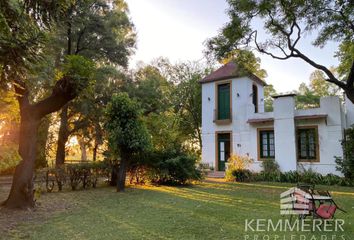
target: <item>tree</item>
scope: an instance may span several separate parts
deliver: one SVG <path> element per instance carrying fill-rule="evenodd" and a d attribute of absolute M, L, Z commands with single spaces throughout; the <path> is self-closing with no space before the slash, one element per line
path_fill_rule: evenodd
<path fill-rule="evenodd" d="M 227 57 L 232 52 L 246 46 L 252 46 L 261 53 L 268 55 L 275 59 L 284 60 L 295 58 L 301 59 L 315 68 L 322 71 L 326 76 L 326 81 L 334 84 L 343 89 L 349 99 L 354 103 L 354 55 L 347 52 L 347 48 L 353 46 L 354 26 L 354 3 L 350 0 L 344 0 L 340 1 L 328 0 L 293 1 L 287 0 L 255 0 L 251 1 L 247 0 L 240 0 L 238 1 L 228 0 L 229 6 L 228 13 L 231 20 L 222 30 L 220 34 L 208 41 L 208 50 L 220 59 Z M 340 50 L 337 54 L 342 62 L 342 69 L 345 74 L 341 74 L 342 78 L 337 77 L 326 67 L 311 59 L 310 54 L 306 53 L 299 49 L 298 45 L 302 37 L 307 34 L 317 31 L 317 36 L 312 45 L 318 47 L 323 47 L 329 40 L 338 41 L 341 45 Z M 262 43 L 258 37 L 258 30 L 253 28 L 253 20 L 262 19 L 268 37 Z"/>
<path fill-rule="evenodd" d="M 173 87 L 172 83 L 170 82 L 163 76 L 158 68 L 152 65 L 147 65 L 141 67 L 135 72 L 133 77 L 133 81 L 125 86 L 126 90 L 129 94 L 130 97 L 134 98 L 139 101 L 143 110 L 143 115 L 146 116 L 152 113 L 159 113 L 163 112 L 167 110 L 172 106 L 171 95 Z"/>
<path fill-rule="evenodd" d="M 50 94 L 43 99 L 31 99 L 31 95 L 28 76 L 33 65 L 40 60 L 44 55 L 43 49 L 48 41 L 47 37 L 50 32 L 53 21 L 66 6 L 66 2 L 62 0 L 59 4 L 55 1 L 16 1 L 0 1 L 0 83 L 5 88 L 14 90 L 19 104 L 20 114 L 19 149 L 19 154 L 22 160 L 16 167 L 12 185 L 8 199 L 3 204 L 9 208 L 30 208 L 34 206 L 33 174 L 36 156 L 37 130 L 41 119 L 47 115 L 58 110 L 69 101 L 75 98 L 80 91 L 85 87 L 85 83 L 90 76 L 91 69 L 93 64 L 82 57 L 76 58 L 68 57 L 60 75 L 58 76 Z"/>
<path fill-rule="evenodd" d="M 261 59 L 255 56 L 255 55 L 251 50 L 247 49 L 235 49 L 227 55 L 226 59 L 222 59 L 222 62 L 226 63 L 230 61 L 234 61 L 237 64 L 239 73 L 240 76 L 245 75 L 249 73 L 251 73 L 263 80 L 267 77 L 267 73 L 266 70 L 262 69 L 261 66 Z"/>
<path fill-rule="evenodd" d="M 141 119 L 141 113 L 139 108 L 139 104 L 135 101 L 130 99 L 127 93 L 121 93 L 113 96 L 111 102 L 107 105 L 106 115 L 107 119 L 106 126 L 110 151 L 116 158 L 120 157 L 117 185 L 117 191 L 125 191 L 125 186 L 126 172 L 128 167 L 132 160 L 134 155 L 147 150 L 150 145 L 150 140 L 146 128 Z"/>
<path fill-rule="evenodd" d="M 306 85 L 305 83 L 301 83 L 298 90 L 294 92 L 298 94 L 296 97 L 296 107 L 299 109 L 303 109 L 310 108 L 319 107 L 320 103 L 320 97 L 340 95 L 340 88 L 326 81 L 325 75 L 320 70 L 315 70 L 310 76 L 310 84 Z M 335 74 L 335 68 L 330 70 Z"/>
<path fill-rule="evenodd" d="M 273 96 L 277 95 L 277 94 L 276 90 L 275 90 L 273 85 L 270 84 L 264 87 L 264 107 L 266 112 L 272 112 L 273 110 Z"/>
<path fill-rule="evenodd" d="M 198 146 L 198 150 L 200 150 L 202 146 L 201 131 L 202 100 L 201 91 L 201 84 L 198 82 L 212 71 L 211 67 L 195 62 L 185 62 L 171 66 L 169 73 L 169 77 L 176 85 L 173 95 L 174 110 L 176 114 L 178 127 L 182 134 L 188 137 L 189 142 Z"/>
<path fill-rule="evenodd" d="M 59 29 L 59 33 L 56 40 L 61 47 L 60 53 L 69 54 L 80 55 L 99 62 L 104 65 L 122 66 L 127 67 L 128 57 L 132 52 L 135 42 L 135 36 L 132 30 L 133 26 L 127 15 L 128 10 L 127 6 L 123 0 L 114 1 L 114 2 L 102 0 L 89 0 L 87 1 L 72 1 L 63 16 L 62 22 L 64 23 Z M 64 165 L 65 157 L 65 145 L 71 135 L 85 126 L 81 118 L 79 122 L 74 120 L 78 112 L 74 109 L 80 109 L 79 104 L 87 105 L 82 101 L 78 100 L 75 107 L 71 104 L 65 105 L 60 114 L 60 124 L 56 156 L 56 166 Z M 72 128 L 69 127 L 70 124 L 75 126 Z M 66 37 L 64 41 L 62 37 Z M 84 117 L 84 121 L 88 120 Z"/>

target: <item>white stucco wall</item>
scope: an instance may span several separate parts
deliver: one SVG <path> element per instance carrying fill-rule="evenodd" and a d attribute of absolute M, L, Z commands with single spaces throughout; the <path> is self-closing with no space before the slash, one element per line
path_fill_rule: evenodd
<path fill-rule="evenodd" d="M 295 124 L 294 118 L 295 112 L 295 102 L 294 97 L 284 97 L 276 98 L 273 105 L 274 111 L 274 123 L 275 145 L 275 159 L 278 163 L 281 171 L 292 171 L 297 169 L 296 150 Z"/>
<path fill-rule="evenodd" d="M 253 171 L 261 171 L 261 161 L 258 160 L 258 128 L 274 128 L 275 138 L 275 159 L 278 163 L 282 171 L 298 170 L 304 168 L 313 170 L 323 174 L 331 173 L 340 174 L 335 168 L 334 156 L 341 156 L 342 152 L 340 143 L 344 126 L 343 119 L 344 114 L 341 110 L 339 97 L 329 97 L 321 99 L 321 108 L 302 110 L 295 110 L 295 104 L 292 96 L 276 98 L 274 102 L 274 112 L 264 112 L 263 96 L 263 86 L 258 84 L 258 89 L 259 113 L 254 113 L 254 107 L 252 103 L 252 84 L 256 84 L 251 79 L 244 77 L 231 80 L 232 84 L 231 102 L 232 106 L 232 123 L 225 125 L 218 125 L 213 122 L 214 118 L 215 100 L 215 82 L 207 83 L 202 84 L 202 162 L 214 167 L 216 162 L 216 152 L 215 133 L 222 131 L 232 131 L 232 152 L 242 155 L 247 155 L 255 161 L 250 167 Z M 318 126 L 320 163 L 297 163 L 296 130 L 296 126 Z M 295 116 L 314 115 L 318 115 L 328 114 L 327 121 L 323 119 L 301 120 L 295 120 Z M 274 122 L 251 124 L 247 123 L 248 119 L 255 119 L 274 118 Z"/>
<path fill-rule="evenodd" d="M 327 121 L 323 120 L 307 120 L 297 121 L 297 126 L 311 126 L 318 125 L 319 145 L 319 152 L 320 162 L 312 163 L 299 163 L 299 165 L 307 169 L 311 169 L 322 174 L 326 174 L 331 173 L 341 175 L 341 173 L 336 170 L 335 156 L 342 156 L 342 152 L 341 141 L 343 137 L 343 130 L 344 126 L 342 120 L 342 115 L 343 115 L 339 98 L 337 96 L 321 98 L 320 104 L 320 108 L 314 109 L 305 110 L 297 111 L 297 115 L 301 114 L 302 115 L 310 114 L 314 112 L 317 114 L 328 114 Z"/>
<path fill-rule="evenodd" d="M 214 109 L 216 108 L 215 101 L 216 99 L 215 92 L 216 83 L 214 82 L 202 84 L 202 158 L 202 162 L 215 167 L 215 159 L 216 155 L 215 148 L 215 132 L 226 131 L 232 131 L 232 152 L 245 155 L 247 154 L 251 154 L 251 142 L 253 139 L 250 134 L 250 127 L 246 123 L 250 115 L 254 113 L 254 106 L 252 103 L 252 83 L 258 86 L 258 94 L 259 112 L 264 112 L 264 95 L 263 86 L 246 77 L 231 79 L 231 96 L 232 118 L 232 123 L 227 125 L 218 125 L 213 122 L 214 118 Z"/>

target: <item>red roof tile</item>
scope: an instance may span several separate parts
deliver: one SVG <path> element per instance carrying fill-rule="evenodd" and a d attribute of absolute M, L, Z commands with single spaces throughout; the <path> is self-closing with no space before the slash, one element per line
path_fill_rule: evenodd
<path fill-rule="evenodd" d="M 211 82 L 228 79 L 233 78 L 242 77 L 239 73 L 237 64 L 233 62 L 228 62 L 228 63 L 224 65 L 204 78 L 198 82 L 202 83 L 206 83 Z M 265 82 L 250 72 L 248 75 L 251 79 L 256 81 L 264 86 L 267 85 Z"/>

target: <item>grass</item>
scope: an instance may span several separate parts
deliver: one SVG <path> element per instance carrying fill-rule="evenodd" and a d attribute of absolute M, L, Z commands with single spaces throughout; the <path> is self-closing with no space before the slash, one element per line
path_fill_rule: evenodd
<path fill-rule="evenodd" d="M 132 186 L 124 193 L 116 193 L 114 188 L 105 187 L 94 189 L 71 192 L 53 193 L 43 195 L 40 200 L 42 207 L 51 204 L 52 208 L 65 202 L 69 204 L 59 210 L 55 211 L 43 218 L 39 217 L 16 225 L 4 237 L 8 239 L 115 239 L 123 240 L 129 239 L 245 239 L 245 232 L 244 227 L 245 219 L 260 218 L 277 220 L 282 218 L 279 214 L 279 194 L 288 188 L 287 184 L 249 183 L 224 183 L 208 181 L 189 187 L 176 187 Z M 354 192 L 352 188 L 329 187 L 336 193 L 332 194 L 339 204 L 349 212 L 345 214 L 337 212 L 335 217 L 345 219 L 344 232 L 339 233 L 349 240 L 354 236 Z M 313 235 L 319 239 L 323 232 L 304 233 L 308 240 Z M 277 233 L 270 233 L 271 239 L 276 235 L 284 236 L 289 240 L 292 233 Z M 300 239 L 300 233 L 295 233 L 298 237 L 291 240 Z M 329 240 L 333 233 L 327 233 Z M 33 212 L 40 216 L 44 213 Z M 254 239 L 252 233 L 249 239 Z"/>

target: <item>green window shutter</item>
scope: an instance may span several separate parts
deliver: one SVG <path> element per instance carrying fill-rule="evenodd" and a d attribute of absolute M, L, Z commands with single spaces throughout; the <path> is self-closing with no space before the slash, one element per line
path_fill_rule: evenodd
<path fill-rule="evenodd" d="M 218 85 L 218 120 L 229 119 L 230 119 L 230 84 L 222 84 Z"/>

